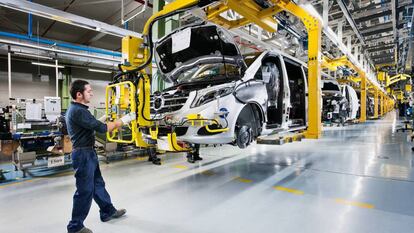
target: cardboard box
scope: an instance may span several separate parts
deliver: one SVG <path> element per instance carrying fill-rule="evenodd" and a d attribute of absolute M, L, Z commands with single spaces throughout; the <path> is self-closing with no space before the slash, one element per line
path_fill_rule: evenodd
<path fill-rule="evenodd" d="M 10 156 L 12 155 L 14 151 L 16 151 L 19 145 L 20 144 L 16 141 L 10 140 L 1 140 L 1 144 L 0 142 L 1 147 L 0 149 L 1 153 L 5 156 Z"/>
<path fill-rule="evenodd" d="M 63 153 L 68 154 L 66 153 L 71 153 L 72 151 L 72 143 L 69 136 L 67 135 L 65 135 L 63 139 Z"/>

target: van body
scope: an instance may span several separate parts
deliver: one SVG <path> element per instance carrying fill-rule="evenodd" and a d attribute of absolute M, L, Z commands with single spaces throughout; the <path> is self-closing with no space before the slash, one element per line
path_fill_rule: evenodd
<path fill-rule="evenodd" d="M 165 137 L 167 133 L 174 131 L 177 137 L 177 141 L 189 144 L 232 144 L 244 148 L 261 135 L 304 129 L 307 127 L 307 101 L 308 92 L 304 66 L 300 61 L 276 51 L 266 51 L 249 54 L 241 55 L 238 47 L 229 32 L 219 26 L 207 23 L 201 23 L 182 27 L 161 39 L 155 44 L 155 59 L 162 78 L 167 82 L 171 82 L 172 86 L 151 95 L 151 117 L 158 119 L 159 137 Z M 198 114 L 205 119 L 213 119 L 218 123 L 209 127 L 215 129 L 229 128 L 225 131 L 213 132 L 202 125 L 192 125 L 188 123 L 188 116 Z"/>

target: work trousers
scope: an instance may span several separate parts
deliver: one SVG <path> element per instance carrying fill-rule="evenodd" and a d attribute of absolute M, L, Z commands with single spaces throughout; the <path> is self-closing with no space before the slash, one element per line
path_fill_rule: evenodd
<path fill-rule="evenodd" d="M 97 155 L 93 148 L 81 148 L 79 149 L 73 149 L 72 154 L 73 168 L 75 169 L 76 187 L 76 191 L 73 197 L 73 201 L 72 218 L 67 227 L 68 232 L 76 232 L 80 230 L 84 227 L 83 223 L 87 216 L 91 206 L 92 200 L 93 198 L 100 208 L 100 216 L 101 220 L 107 218 L 115 213 L 116 210 L 112 204 L 110 196 L 105 188 L 105 183 L 101 174 Z"/>

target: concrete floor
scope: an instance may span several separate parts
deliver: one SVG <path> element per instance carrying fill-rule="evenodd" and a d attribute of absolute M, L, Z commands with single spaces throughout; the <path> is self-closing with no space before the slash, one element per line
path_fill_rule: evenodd
<path fill-rule="evenodd" d="M 313 232 L 317 233 L 348 232 L 353 233 L 414 232 L 414 187 L 413 156 L 410 143 L 407 139 L 407 133 L 395 133 L 396 121 L 395 113 L 390 113 L 384 119 L 340 128 L 336 127 L 324 129 L 324 137 L 319 140 L 306 140 L 281 146 L 255 145 L 243 150 L 228 146 L 202 149 L 203 161 L 198 164 L 188 164 L 182 154 L 166 155 L 163 166 L 155 166 L 141 160 L 133 159 L 101 165 L 108 189 L 116 206 L 126 208 L 128 212 L 126 217 L 107 223 L 99 222 L 98 207 L 94 203 L 85 225 L 99 233 L 141 232 L 198 233 Z M 56 177 L 41 178 L 0 186 L 0 232 L 37 232 L 42 233 L 66 232 L 66 224 L 69 219 L 74 189 L 74 177 L 67 173 Z"/>

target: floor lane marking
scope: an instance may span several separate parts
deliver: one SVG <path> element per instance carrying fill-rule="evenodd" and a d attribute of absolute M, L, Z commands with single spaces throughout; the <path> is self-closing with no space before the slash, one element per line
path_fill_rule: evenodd
<path fill-rule="evenodd" d="M 206 170 L 208 171 L 201 172 L 200 174 L 208 176 L 212 176 L 216 174 L 212 171 Z"/>
<path fill-rule="evenodd" d="M 41 180 L 39 179 L 27 179 L 29 180 L 24 180 L 16 182 L 15 182 L 8 184 L 0 185 L 0 188 L 3 188 L 13 186 L 19 185 L 25 183 L 32 182 L 36 180 Z"/>
<path fill-rule="evenodd" d="M 336 198 L 335 201 L 337 203 L 346 205 L 355 206 L 357 207 L 371 209 L 375 208 L 375 206 L 371 204 L 360 202 L 352 201 L 339 198 Z"/>
<path fill-rule="evenodd" d="M 233 180 L 236 180 L 243 183 L 252 183 L 253 181 L 254 180 L 247 179 L 237 176 L 233 178 L 235 179 Z"/>
<path fill-rule="evenodd" d="M 304 193 L 305 192 L 300 190 L 288 188 L 287 187 L 277 186 L 272 187 L 276 190 L 290 193 L 297 195 L 303 195 Z"/>
<path fill-rule="evenodd" d="M 179 165 L 175 165 L 171 166 L 174 168 L 183 169 L 188 169 L 188 166 L 180 164 Z"/>
<path fill-rule="evenodd" d="M 139 157 L 135 158 L 135 160 L 142 161 L 144 161 L 148 160 L 149 157 L 147 156 L 143 156 L 145 157 Z"/>

